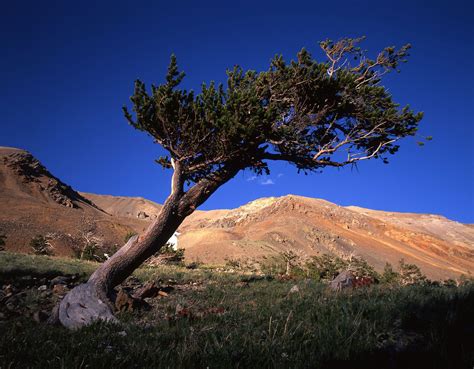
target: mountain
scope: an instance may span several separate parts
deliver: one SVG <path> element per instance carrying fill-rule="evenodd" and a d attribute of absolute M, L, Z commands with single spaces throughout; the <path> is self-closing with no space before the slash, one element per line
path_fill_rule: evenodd
<path fill-rule="evenodd" d="M 186 255 L 191 258 L 215 262 L 219 262 L 227 258 L 261 258 L 287 250 L 291 250 L 303 256 L 330 253 L 342 257 L 361 256 L 378 270 L 382 270 L 386 262 L 396 266 L 401 258 L 410 263 L 416 263 L 431 279 L 446 278 L 474 272 L 474 233 L 472 227 L 435 215 L 397 213 L 377 211 L 353 207 L 342 207 L 323 200 L 289 195 L 284 197 L 259 199 L 239 208 L 221 213 L 217 216 L 203 214 L 198 218 L 192 218 L 183 224 L 180 242 L 186 249 Z"/>
<path fill-rule="evenodd" d="M 435 279 L 449 278 L 474 272 L 474 227 L 447 219 L 438 215 L 386 212 L 366 209 L 353 206 L 342 207 L 324 200 L 288 195 L 283 197 L 258 199 L 236 209 L 197 211 L 185 220 L 180 228 L 179 247 L 185 248 L 186 259 L 219 264 L 227 260 L 242 259 L 250 261 L 265 259 L 290 249 L 301 257 L 329 253 L 344 257 L 361 256 L 378 270 L 382 270 L 386 262 L 397 265 L 400 259 L 417 264 L 428 277 Z M 106 245 L 121 245 L 126 234 L 131 231 L 140 232 L 153 220 L 162 206 L 143 198 L 102 195 L 77 192 L 52 175 L 42 164 L 26 151 L 10 148 L 0 148 L 0 231 L 6 234 L 7 249 L 30 253 L 29 240 L 37 234 L 50 234 L 56 255 L 71 255 L 73 247 L 83 244 L 87 234 L 96 236 Z"/>
<path fill-rule="evenodd" d="M 32 238 L 38 235 L 48 236 L 55 255 L 73 255 L 73 249 L 82 247 L 86 239 L 90 239 L 92 234 L 96 241 L 108 249 L 123 244 L 124 235 L 131 230 L 141 231 L 149 224 L 144 220 L 128 218 L 118 218 L 109 214 L 98 206 L 94 202 L 77 192 L 50 173 L 33 155 L 26 151 L 14 148 L 0 147 L 0 232 L 6 235 L 6 248 L 22 252 L 32 252 L 29 243 Z"/>

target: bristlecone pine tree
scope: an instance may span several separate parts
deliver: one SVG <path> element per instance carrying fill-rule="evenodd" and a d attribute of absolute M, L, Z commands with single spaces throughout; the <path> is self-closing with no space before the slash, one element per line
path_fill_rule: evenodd
<path fill-rule="evenodd" d="M 169 153 L 156 161 L 165 168 L 173 168 L 171 192 L 157 218 L 143 234 L 133 237 L 92 275 L 87 283 L 74 288 L 60 303 L 58 316 L 61 323 L 68 327 L 79 327 L 97 319 L 114 320 L 113 309 L 114 287 L 121 283 L 141 264 L 162 247 L 187 216 L 210 197 L 217 189 L 245 168 L 258 175 L 269 174 L 269 161 L 285 161 L 294 165 L 299 172 L 319 172 L 326 167 L 341 167 L 369 159 L 380 159 L 387 163 L 387 155 L 397 153 L 399 138 L 415 135 L 422 113 L 415 113 L 408 106 L 401 108 L 393 100 L 386 88 L 380 84 L 383 75 L 398 68 L 408 54 L 410 44 L 399 48 L 387 47 L 373 59 L 368 58 L 358 45 L 362 39 L 345 38 L 336 42 L 329 40 L 320 43 L 326 60 L 317 62 L 306 49 L 302 49 L 295 60 L 288 63 L 279 55 L 274 57 L 268 70 L 262 72 L 244 71 L 237 66 L 227 72 L 227 85 L 203 84 L 200 94 L 177 88 L 185 75 L 178 70 L 176 58 L 172 55 L 165 82 L 148 90 L 143 82 L 137 80 L 132 98 L 133 114 L 124 106 L 125 116 L 132 126 L 147 133 Z"/>

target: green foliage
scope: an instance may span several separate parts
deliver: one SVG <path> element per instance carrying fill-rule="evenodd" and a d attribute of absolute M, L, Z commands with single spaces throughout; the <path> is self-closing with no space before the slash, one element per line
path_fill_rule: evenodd
<path fill-rule="evenodd" d="M 185 253 L 185 249 L 179 248 L 175 250 L 171 245 L 167 243 L 150 259 L 161 262 L 159 263 L 178 265 L 184 265 Z"/>
<path fill-rule="evenodd" d="M 105 260 L 101 256 L 97 255 L 99 250 L 98 245 L 94 242 L 86 242 L 79 256 L 79 259 L 83 260 L 96 261 L 101 261 Z"/>
<path fill-rule="evenodd" d="M 124 106 L 125 116 L 132 126 L 151 135 L 170 154 L 159 158 L 157 162 L 165 168 L 172 168 L 171 159 L 180 164 L 185 181 L 196 182 L 225 167 L 232 166 L 238 170 L 247 168 L 258 174 L 269 173 L 268 160 L 288 161 L 304 172 L 319 171 L 327 166 L 353 165 L 362 160 L 377 158 L 387 162 L 388 155 L 395 154 L 399 148 L 397 141 L 401 138 L 415 135 L 422 113 L 415 113 L 407 106 L 400 108 L 386 88 L 380 83 L 384 74 L 398 68 L 399 64 L 406 61 L 410 44 L 397 49 L 388 46 L 373 59 L 366 56 L 358 44 L 362 39 L 345 39 L 335 42 L 327 40 L 320 44 L 328 60 L 318 63 L 307 50 L 302 49 L 294 60 L 286 62 L 281 55 L 274 56 L 267 71 L 257 72 L 252 70 L 244 71 L 239 65 L 227 71 L 227 83 L 217 85 L 213 82 L 202 85 L 200 94 L 178 88 L 185 75 L 178 70 L 176 57 L 172 55 L 165 82 L 159 85 L 152 85 L 149 93 L 142 81 L 136 80 L 132 100 L 133 114 Z M 347 59 L 355 60 L 356 65 L 349 63 Z M 337 154 L 344 150 L 344 156 Z"/>
<path fill-rule="evenodd" d="M 229 273 L 220 274 L 207 271 L 188 270 L 178 267 L 165 266 L 158 268 L 139 268 L 142 282 L 173 279 L 178 287 L 165 298 L 154 298 L 151 308 L 135 314 L 119 315 L 120 324 L 97 323 L 79 330 L 70 331 L 63 328 L 33 321 L 30 317 L 13 317 L 2 321 L 0 340 L 0 368 L 108 368 L 112 367 L 167 368 L 171 367 L 182 368 L 333 368 L 345 367 L 364 368 L 469 368 L 474 360 L 474 332 L 470 329 L 474 324 L 474 284 L 468 281 L 461 287 L 449 287 L 425 285 L 401 286 L 376 286 L 370 289 L 351 290 L 345 293 L 332 293 L 322 284 L 312 281 L 285 281 L 262 279 L 251 281 L 244 287 L 237 285 L 242 276 Z M 18 268 L 21 259 L 31 274 L 34 267 L 60 269 L 70 273 L 73 267 L 84 265 L 83 269 L 92 272 L 94 264 L 85 261 L 3 253 L 0 257 L 0 277 L 5 272 L 4 266 Z M 39 309 L 41 296 L 37 291 L 24 302 Z M 176 304 L 185 306 L 190 316 L 176 316 Z M 287 294 L 296 283 L 299 289 L 298 294 Z M 25 273 L 17 273 L 18 281 L 23 279 Z"/>
<path fill-rule="evenodd" d="M 36 235 L 38 236 L 33 237 L 30 242 L 30 246 L 32 249 L 35 255 L 52 255 L 53 251 L 50 243 L 48 238 L 41 235 Z"/>
<path fill-rule="evenodd" d="M 298 261 L 298 256 L 292 250 L 288 250 L 281 253 L 280 254 L 281 258 L 282 258 L 286 265 L 285 272 L 286 275 L 294 274 L 293 269 L 297 268 L 299 264 Z"/>
<path fill-rule="evenodd" d="M 443 286 L 448 287 L 456 287 L 457 285 L 457 284 L 456 280 L 449 278 L 451 279 L 447 279 L 443 281 Z"/>
<path fill-rule="evenodd" d="M 90 261 L 103 262 L 107 260 L 107 257 L 111 257 L 118 249 L 118 245 L 110 245 L 104 246 L 102 243 L 98 242 L 96 238 L 92 238 L 90 239 L 85 239 L 83 243 L 82 247 L 74 249 L 74 253 L 75 257 L 81 260 L 86 260 Z"/>
<path fill-rule="evenodd" d="M 361 257 L 353 257 L 349 260 L 348 265 L 348 269 L 352 271 L 356 276 L 363 277 L 370 277 L 374 279 L 375 280 L 380 280 L 380 275 L 375 270 L 366 260 Z"/>
<path fill-rule="evenodd" d="M 400 274 L 395 271 L 394 271 L 392 266 L 390 263 L 386 263 L 384 267 L 384 270 L 381 276 L 380 281 L 381 283 L 386 284 L 394 284 L 398 283 L 400 279 Z"/>
<path fill-rule="evenodd" d="M 404 285 L 423 284 L 428 282 L 428 281 L 425 275 L 423 275 L 420 269 L 417 265 L 413 264 L 405 263 L 404 259 L 401 259 L 399 265 L 400 273 L 399 271 L 400 277 L 400 284 Z"/>
<path fill-rule="evenodd" d="M 242 261 L 238 259 L 227 259 L 226 258 L 225 263 L 226 268 L 236 270 L 240 270 L 242 267 Z"/>
<path fill-rule="evenodd" d="M 328 254 L 324 254 L 320 256 L 314 256 L 310 258 L 306 265 L 310 275 L 315 277 L 320 280 L 330 281 L 336 277 L 340 273 L 348 268 L 349 263 L 341 258 L 333 255 Z"/>

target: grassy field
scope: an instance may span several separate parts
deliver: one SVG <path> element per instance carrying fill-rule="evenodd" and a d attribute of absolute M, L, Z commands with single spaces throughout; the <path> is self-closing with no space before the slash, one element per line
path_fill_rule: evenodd
<path fill-rule="evenodd" d="M 258 277 L 247 274 L 217 272 L 209 269 L 190 270 L 181 267 L 140 268 L 127 283 L 133 287 L 147 281 L 174 287 L 168 295 L 146 300 L 149 307 L 118 314 L 120 324 L 98 323 L 75 332 L 34 320 L 36 311 L 48 309 L 59 300 L 47 282 L 57 275 L 75 274 L 76 283 L 88 276 L 98 264 L 67 259 L 12 254 L 1 252 L 0 257 L 0 279 L 3 289 L 16 287 L 16 312 L 6 308 L 5 297 L 0 305 L 0 368 L 258 368 L 473 368 L 474 361 L 474 285 L 468 282 L 458 287 L 430 285 L 396 286 L 380 285 L 337 293 L 330 291 L 325 284 L 307 279 L 286 280 Z"/>

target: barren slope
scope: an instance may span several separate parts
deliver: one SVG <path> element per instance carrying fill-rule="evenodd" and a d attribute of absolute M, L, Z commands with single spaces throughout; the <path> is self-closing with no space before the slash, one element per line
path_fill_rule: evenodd
<path fill-rule="evenodd" d="M 386 262 L 396 265 L 402 257 L 408 262 L 417 264 L 430 278 L 446 278 L 474 272 L 474 227 L 456 222 L 437 215 L 414 214 L 377 211 L 355 207 L 341 207 L 327 201 L 290 195 L 278 198 L 264 198 L 256 200 L 236 209 L 226 210 L 197 211 L 185 220 L 180 229 L 179 246 L 186 249 L 186 259 L 211 263 L 223 263 L 228 259 L 242 259 L 259 260 L 290 249 L 303 257 L 325 253 L 335 254 L 342 257 L 361 256 L 378 269 L 382 270 Z M 17 149 L 0 147 L 0 231 L 6 234 L 7 249 L 30 253 L 29 241 L 36 235 L 50 234 L 56 255 L 72 255 L 72 248 L 82 244 L 87 232 L 102 239 L 106 245 L 121 245 L 126 233 L 132 230 L 139 232 L 145 229 L 161 209 L 160 205 L 146 199 L 85 193 L 78 193 L 55 177 L 28 152 Z"/>
<path fill-rule="evenodd" d="M 56 255 L 72 255 L 72 247 L 80 247 L 84 244 L 85 236 L 89 233 L 102 240 L 105 246 L 121 245 L 125 234 L 132 229 L 141 230 L 148 224 L 144 221 L 116 218 L 106 213 L 91 201 L 87 199 L 52 175 L 39 161 L 26 151 L 12 148 L 0 147 L 0 231 L 6 235 L 6 249 L 25 252 L 31 252 L 29 245 L 30 240 L 37 235 L 49 236 Z"/>
<path fill-rule="evenodd" d="M 474 231 L 471 227 L 437 216 L 396 213 L 383 213 L 362 209 L 346 208 L 321 200 L 290 195 L 285 197 L 260 199 L 234 210 L 228 211 L 220 216 L 207 219 L 203 217 L 197 221 L 190 221 L 183 225 L 180 246 L 185 247 L 187 256 L 193 259 L 216 262 L 221 262 L 228 258 L 260 258 L 290 249 L 303 256 L 307 256 L 324 253 L 336 254 L 342 257 L 361 256 L 381 271 L 387 261 L 396 266 L 402 257 L 408 262 L 417 264 L 430 278 L 446 278 L 474 272 Z"/>
<path fill-rule="evenodd" d="M 155 219 L 162 206 L 149 200 L 139 197 L 130 197 L 106 195 L 101 195 L 89 193 L 81 193 L 81 195 L 90 200 L 102 209 L 113 216 L 138 219 Z"/>

